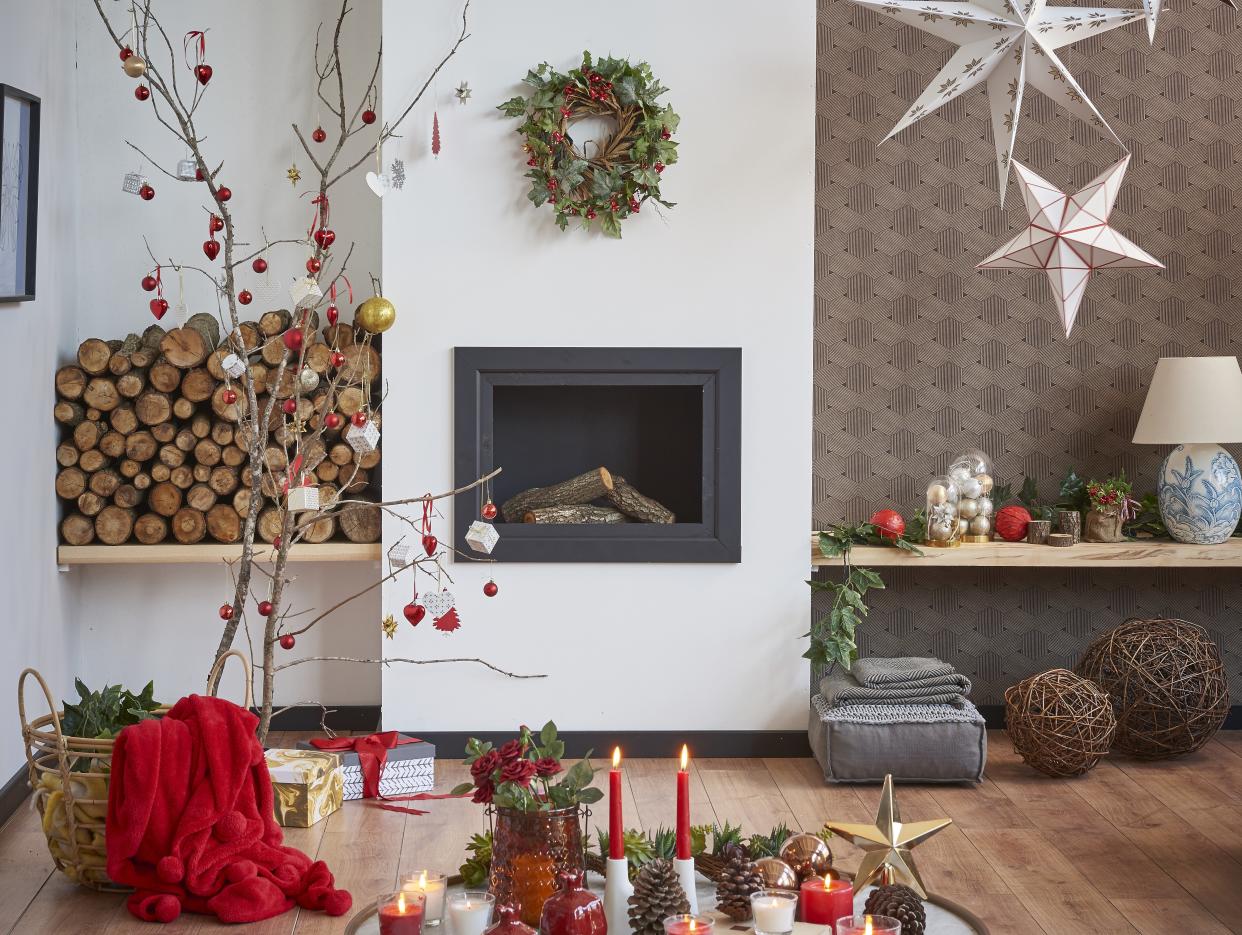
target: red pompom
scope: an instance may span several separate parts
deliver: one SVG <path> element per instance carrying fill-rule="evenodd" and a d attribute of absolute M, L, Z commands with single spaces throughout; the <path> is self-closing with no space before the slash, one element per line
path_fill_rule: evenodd
<path fill-rule="evenodd" d="M 218 840 L 224 843 L 232 842 L 241 838 L 246 833 L 246 820 L 243 814 L 235 809 L 221 816 L 215 823 L 212 829 L 213 836 Z"/>
<path fill-rule="evenodd" d="M 327 916 L 341 916 L 348 912 L 352 906 L 352 896 L 347 890 L 331 890 L 323 899 L 323 910 Z"/>
<path fill-rule="evenodd" d="M 163 882 L 171 884 L 180 882 L 184 876 L 184 866 L 181 860 L 173 855 L 166 855 L 158 860 L 156 867 L 156 875 Z"/>
<path fill-rule="evenodd" d="M 994 522 L 994 528 L 997 534 L 1006 541 L 1015 542 L 1026 539 L 1029 524 L 1032 519 L 1031 515 L 1025 507 L 1014 505 L 1003 508 L 997 513 Z"/>
<path fill-rule="evenodd" d="M 149 911 L 156 921 L 166 924 L 173 922 L 179 917 L 181 910 L 181 903 L 176 897 L 170 894 L 159 894 L 153 898 L 149 905 Z"/>
<path fill-rule="evenodd" d="M 883 509 L 873 513 L 868 522 L 875 526 L 879 535 L 884 538 L 894 540 L 898 538 L 904 533 L 905 523 L 902 516 L 893 509 Z"/>

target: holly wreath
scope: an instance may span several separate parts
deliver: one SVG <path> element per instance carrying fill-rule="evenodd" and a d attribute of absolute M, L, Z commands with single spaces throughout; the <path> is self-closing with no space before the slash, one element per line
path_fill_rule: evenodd
<path fill-rule="evenodd" d="M 579 217 L 587 228 L 597 219 L 604 235 L 620 238 L 620 222 L 638 212 L 648 199 L 670 208 L 674 205 L 660 198 L 661 172 L 677 160 L 677 145 L 673 138 L 680 119 L 670 106 L 657 104 L 656 99 L 667 90 L 652 74 L 647 62 L 632 65 L 628 60 L 608 57 L 595 61 L 585 52 L 581 66 L 563 74 L 544 63 L 529 71 L 523 82 L 534 89 L 529 96 L 518 95 L 497 107 L 508 117 L 525 118 L 516 131 L 523 136 L 531 187 L 527 197 L 535 206 L 552 205 L 558 227 L 565 231 L 571 217 Z M 570 133 L 574 123 L 587 116 L 603 117 L 615 125 L 610 135 L 595 145 L 589 157 L 579 148 Z"/>

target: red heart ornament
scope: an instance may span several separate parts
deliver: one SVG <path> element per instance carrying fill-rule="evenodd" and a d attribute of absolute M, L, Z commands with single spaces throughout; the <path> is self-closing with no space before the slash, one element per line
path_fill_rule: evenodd
<path fill-rule="evenodd" d="M 169 306 L 167 301 L 161 298 L 157 298 L 150 301 L 149 305 L 151 312 L 157 320 L 160 320 L 167 311 Z"/>
<path fill-rule="evenodd" d="M 214 261 L 220 252 L 220 242 L 213 240 L 204 241 L 203 250 L 208 259 Z"/>
<path fill-rule="evenodd" d="M 422 537 L 422 544 L 427 555 L 430 556 L 434 554 L 438 545 L 438 539 L 433 535 L 427 534 Z"/>
<path fill-rule="evenodd" d="M 201 85 L 207 85 L 213 74 L 213 70 L 211 66 L 206 64 L 201 64 L 195 67 L 195 74 L 197 79 Z"/>
<path fill-rule="evenodd" d="M 417 626 L 425 616 L 427 610 L 420 604 L 412 602 L 404 606 L 403 613 L 406 618 L 412 626 Z"/>
<path fill-rule="evenodd" d="M 334 243 L 335 237 L 335 233 L 330 229 L 325 229 L 321 228 L 315 231 L 314 237 L 315 241 L 322 249 L 326 250 Z"/>
<path fill-rule="evenodd" d="M 330 325 L 335 325 L 339 318 L 339 311 L 336 305 L 330 304 L 326 310 L 326 316 L 327 320 Z"/>

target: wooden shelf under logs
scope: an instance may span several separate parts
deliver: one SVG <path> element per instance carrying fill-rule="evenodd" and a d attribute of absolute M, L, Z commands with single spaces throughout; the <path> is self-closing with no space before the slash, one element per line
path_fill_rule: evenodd
<path fill-rule="evenodd" d="M 951 549 L 924 548 L 922 557 L 895 548 L 875 546 L 855 546 L 851 553 L 853 563 L 870 567 L 940 567 L 1125 568 L 1149 567 L 1184 568 L 1242 568 L 1242 539 L 1233 538 L 1219 545 L 1195 545 L 1164 540 L 1128 541 L 1117 543 L 1096 543 L 1082 542 L 1066 548 L 999 541 L 985 544 L 967 544 Z M 811 539 L 811 566 L 840 566 L 841 558 L 824 558 L 818 551 L 818 533 L 813 533 Z"/>
<path fill-rule="evenodd" d="M 132 564 L 178 564 L 219 563 L 238 558 L 241 553 L 241 544 L 160 544 L 156 545 L 96 545 L 76 546 L 60 545 L 57 551 L 57 560 L 60 565 Z M 320 544 L 298 543 L 289 550 L 288 560 L 292 562 L 347 562 L 380 561 L 383 549 L 379 543 L 360 544 L 345 542 L 329 542 Z M 256 544 L 256 552 L 261 559 L 270 555 L 271 547 L 264 544 Z"/>

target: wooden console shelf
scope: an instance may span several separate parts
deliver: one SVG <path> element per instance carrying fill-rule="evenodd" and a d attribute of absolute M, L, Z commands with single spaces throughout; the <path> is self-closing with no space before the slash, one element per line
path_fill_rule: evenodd
<path fill-rule="evenodd" d="M 209 544 L 177 545 L 160 544 L 156 545 L 117 545 L 58 546 L 57 555 L 59 565 L 129 564 L 168 564 L 217 563 L 240 557 L 241 545 Z M 295 562 L 315 561 L 336 562 L 380 560 L 382 551 L 380 543 L 360 544 L 345 542 L 303 543 L 292 546 L 288 560 Z M 264 544 L 255 548 L 260 558 L 270 553 L 270 547 Z"/>
<path fill-rule="evenodd" d="M 852 551 L 852 562 L 864 566 L 897 566 L 917 568 L 923 565 L 967 567 L 1127 568 L 1132 567 L 1188 567 L 1242 568 L 1242 539 L 1233 538 L 1219 545 L 1194 545 L 1163 540 L 1127 541 L 1116 543 L 1081 543 L 1066 548 L 999 541 L 987 544 L 965 545 L 951 549 L 924 548 L 922 557 L 892 547 L 856 546 Z M 841 558 L 824 558 L 818 551 L 818 535 L 813 533 L 811 543 L 811 566 L 841 565 Z"/>

